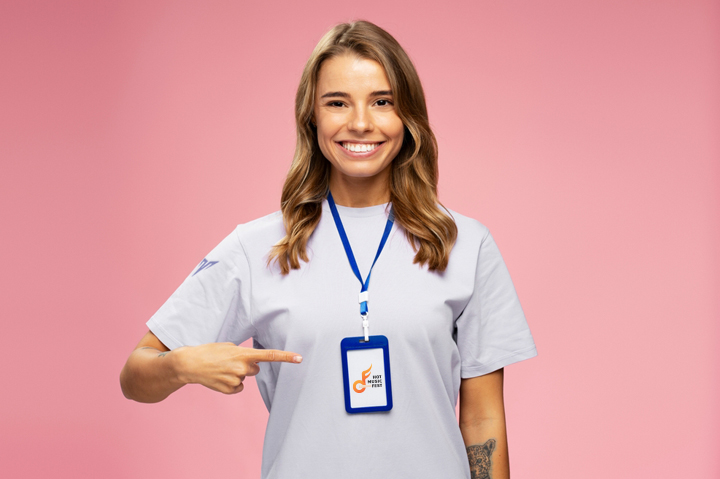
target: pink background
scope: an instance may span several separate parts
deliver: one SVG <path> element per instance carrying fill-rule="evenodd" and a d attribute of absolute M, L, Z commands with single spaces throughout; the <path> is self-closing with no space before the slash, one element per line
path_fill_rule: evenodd
<path fill-rule="evenodd" d="M 452 209 L 477 218 L 491 229 L 507 262 L 538 345 L 539 357 L 506 369 L 506 398 L 512 469 L 514 478 L 720 478 L 719 258 L 720 220 L 720 7 L 713 1 L 558 1 L 394 2 L 103 2 L 89 1 L 1 2 L 0 7 L 0 160 L 2 352 L 1 380 L 0 475 L 16 478 L 135 478 L 147 474 L 177 478 L 258 477 L 266 412 L 253 381 L 242 395 L 226 396 L 193 384 L 154 406 L 125 400 L 117 375 L 145 330 L 145 322 L 191 270 L 235 225 L 278 209 L 280 189 L 294 149 L 293 97 L 302 68 L 318 38 L 336 22 L 365 17 L 389 30 L 411 54 L 423 81 L 441 151 L 440 199 Z"/>

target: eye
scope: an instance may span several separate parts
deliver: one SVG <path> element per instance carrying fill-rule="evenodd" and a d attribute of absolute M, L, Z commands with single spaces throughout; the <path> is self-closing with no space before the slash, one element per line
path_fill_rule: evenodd
<path fill-rule="evenodd" d="M 377 105 L 382 107 L 387 106 L 391 106 L 392 104 L 391 100 L 387 99 L 378 99 L 376 103 Z"/>
<path fill-rule="evenodd" d="M 328 102 L 327 105 L 333 107 L 341 107 L 345 105 L 342 102 L 338 101 L 330 101 L 332 102 Z"/>

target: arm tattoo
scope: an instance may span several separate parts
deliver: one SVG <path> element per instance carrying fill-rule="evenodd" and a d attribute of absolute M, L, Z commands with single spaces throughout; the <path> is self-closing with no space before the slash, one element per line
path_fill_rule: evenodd
<path fill-rule="evenodd" d="M 158 354 L 158 357 L 162 357 L 169 353 L 171 351 L 166 351 Z M 152 349 L 157 351 L 157 349 L 152 347 L 142 347 L 138 349 Z"/>
<path fill-rule="evenodd" d="M 490 474 L 491 462 L 490 458 L 495 448 L 496 444 L 495 439 L 490 439 L 481 445 L 473 445 L 466 447 L 467 451 L 472 479 L 492 479 Z"/>

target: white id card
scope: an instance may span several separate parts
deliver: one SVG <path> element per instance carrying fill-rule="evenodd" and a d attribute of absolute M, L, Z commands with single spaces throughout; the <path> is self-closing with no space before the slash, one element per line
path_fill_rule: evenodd
<path fill-rule="evenodd" d="M 341 343 L 341 349 L 343 368 L 343 383 L 346 412 L 351 413 L 386 411 L 392 409 L 392 396 L 388 341 L 385 336 L 370 336 L 368 341 L 364 341 L 364 337 L 344 338 Z"/>

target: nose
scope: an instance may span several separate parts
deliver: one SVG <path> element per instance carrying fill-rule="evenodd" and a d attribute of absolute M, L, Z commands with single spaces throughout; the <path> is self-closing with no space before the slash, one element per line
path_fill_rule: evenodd
<path fill-rule="evenodd" d="M 352 112 L 349 120 L 348 129 L 352 131 L 363 132 L 372 131 L 374 127 L 372 119 L 372 115 L 363 106 L 358 108 L 354 108 Z"/>

